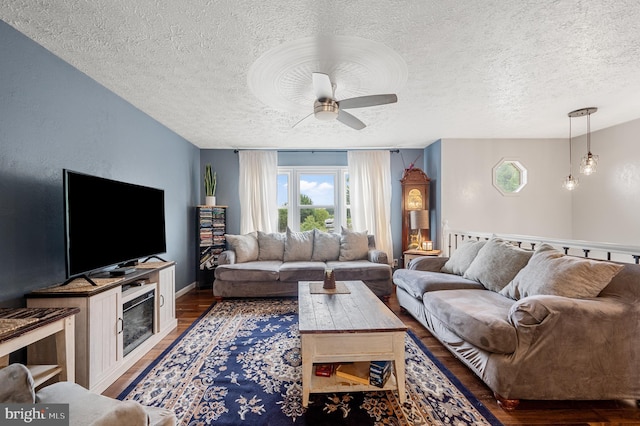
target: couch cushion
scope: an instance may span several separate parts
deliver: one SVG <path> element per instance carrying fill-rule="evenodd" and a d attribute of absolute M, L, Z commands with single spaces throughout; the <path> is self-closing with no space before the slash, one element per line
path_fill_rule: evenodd
<path fill-rule="evenodd" d="M 318 229 L 314 229 L 313 250 L 311 260 L 324 262 L 338 260 L 340 253 L 340 240 L 341 236 L 339 234 L 324 232 Z"/>
<path fill-rule="evenodd" d="M 279 273 L 280 281 L 316 281 L 323 280 L 326 267 L 324 262 L 300 261 L 295 261 L 293 262 L 286 262 L 281 265 L 279 269 Z"/>
<path fill-rule="evenodd" d="M 452 254 L 451 256 L 442 267 L 441 272 L 463 276 L 466 271 L 473 261 L 482 247 L 486 244 L 486 240 L 471 240 L 467 239 L 460 244 Z"/>
<path fill-rule="evenodd" d="M 253 261 L 255 262 L 229 264 L 218 266 L 215 270 L 215 278 L 227 281 L 277 281 L 279 277 L 279 270 L 282 263 L 281 261 Z"/>
<path fill-rule="evenodd" d="M 333 270 L 337 280 L 364 280 L 390 280 L 392 275 L 391 267 L 387 264 L 373 263 L 366 260 L 355 260 L 346 262 L 335 261 L 327 262 L 327 268 Z"/>
<path fill-rule="evenodd" d="M 393 274 L 393 282 L 415 298 L 422 299 L 424 293 L 430 291 L 464 289 L 485 289 L 479 282 L 466 279 L 458 275 L 444 273 L 405 269 L 398 269 Z"/>
<path fill-rule="evenodd" d="M 259 251 L 258 247 L 257 232 L 253 232 L 245 235 L 239 235 L 225 234 L 226 240 L 231 249 L 235 252 L 236 262 L 240 263 L 254 261 L 258 259 Z"/>
<path fill-rule="evenodd" d="M 597 296 L 623 267 L 623 265 L 610 262 L 567 256 L 547 244 L 542 244 L 537 249 L 528 263 L 500 293 L 515 300 L 534 295 L 555 295 L 573 298 L 592 298 Z"/>
<path fill-rule="evenodd" d="M 266 233 L 258 230 L 258 243 L 259 249 L 258 260 L 262 261 L 273 260 L 278 260 L 282 261 L 284 257 L 286 234 L 282 233 Z"/>
<path fill-rule="evenodd" d="M 508 321 L 510 308 L 516 302 L 497 293 L 485 290 L 448 290 L 427 292 L 423 296 L 423 302 L 425 309 L 441 321 L 453 332 L 464 340 L 484 350 L 494 353 L 508 354 L 515 351 L 517 344 L 517 336 L 515 328 Z"/>
<path fill-rule="evenodd" d="M 479 251 L 477 255 L 463 276 L 468 279 L 474 280 L 483 284 L 487 289 L 498 292 L 504 288 L 528 262 L 533 253 L 532 251 L 522 249 L 498 238 L 491 238 Z"/>
<path fill-rule="evenodd" d="M 313 250 L 313 240 L 314 234 L 313 230 L 300 232 L 293 231 L 287 227 L 284 256 L 284 262 L 297 261 L 310 261 Z"/>
<path fill-rule="evenodd" d="M 347 261 L 367 259 L 369 247 L 369 240 L 367 231 L 359 232 L 355 232 L 343 227 L 342 227 L 340 247 L 339 261 Z"/>

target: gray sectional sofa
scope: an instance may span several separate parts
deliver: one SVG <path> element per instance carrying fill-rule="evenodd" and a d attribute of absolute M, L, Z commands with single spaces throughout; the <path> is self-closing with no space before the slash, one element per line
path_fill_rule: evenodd
<path fill-rule="evenodd" d="M 393 293 L 392 270 L 385 252 L 375 249 L 375 237 L 364 232 L 353 232 L 343 228 L 341 234 L 324 232 L 316 229 L 311 231 L 278 233 L 253 232 L 245 235 L 226 235 L 229 248 L 219 256 L 213 287 L 214 297 L 221 298 L 269 297 L 297 296 L 298 281 L 323 281 L 325 270 L 330 269 L 334 271 L 336 280 L 362 280 L 378 297 L 387 298 Z"/>
<path fill-rule="evenodd" d="M 573 400 L 640 399 L 640 265 L 615 263 L 569 256 L 544 243 L 537 246 L 535 251 L 521 249 L 497 238 L 486 240 L 467 240 L 448 258 L 423 257 L 413 260 L 407 269 L 398 270 L 393 274 L 399 305 L 411 314 L 492 389 L 503 408 L 514 408 L 520 399 L 541 400 Z"/>

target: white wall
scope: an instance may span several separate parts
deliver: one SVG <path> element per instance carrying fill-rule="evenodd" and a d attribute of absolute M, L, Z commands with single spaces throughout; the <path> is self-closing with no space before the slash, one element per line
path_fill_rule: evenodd
<path fill-rule="evenodd" d="M 591 136 L 591 152 L 599 156 L 598 172 L 590 176 L 583 176 L 576 172 L 581 184 L 573 193 L 573 239 L 616 243 L 628 245 L 640 245 L 640 222 L 638 218 L 640 210 L 640 119 L 595 132 Z M 579 159 L 586 153 L 586 140 L 582 136 L 572 144 L 575 157 L 574 164 L 579 165 Z M 593 115 L 592 120 L 597 120 L 597 115 Z"/>
<path fill-rule="evenodd" d="M 447 221 L 449 228 L 471 231 L 543 236 L 559 238 L 572 238 L 571 212 L 572 194 L 562 189 L 562 180 L 568 173 L 568 140 L 562 139 L 442 139 L 442 222 Z M 517 196 L 503 196 L 492 184 L 492 169 L 503 158 L 517 160 L 527 169 L 528 183 Z"/>

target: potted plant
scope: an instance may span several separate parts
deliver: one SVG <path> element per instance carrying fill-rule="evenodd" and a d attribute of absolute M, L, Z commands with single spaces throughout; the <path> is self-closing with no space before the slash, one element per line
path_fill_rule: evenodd
<path fill-rule="evenodd" d="M 211 164 L 207 164 L 205 167 L 204 181 L 205 189 L 205 205 L 216 206 L 216 199 L 215 194 L 217 182 L 217 176 L 216 172 L 212 172 Z"/>

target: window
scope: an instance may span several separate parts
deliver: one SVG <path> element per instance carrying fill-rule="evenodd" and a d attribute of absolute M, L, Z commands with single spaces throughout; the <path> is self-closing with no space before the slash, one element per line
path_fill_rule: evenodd
<path fill-rule="evenodd" d="M 293 230 L 305 231 L 317 228 L 323 231 L 332 232 L 339 231 L 341 226 L 347 226 L 350 222 L 350 215 L 348 189 L 348 175 L 345 167 L 325 167 L 319 168 L 295 167 L 293 168 L 279 168 L 278 175 L 278 232 L 285 232 L 288 225 Z"/>
<path fill-rule="evenodd" d="M 493 169 L 493 184 L 496 189 L 504 195 L 516 195 L 523 189 L 527 182 L 527 170 L 519 161 L 506 159 L 502 159 Z"/>

